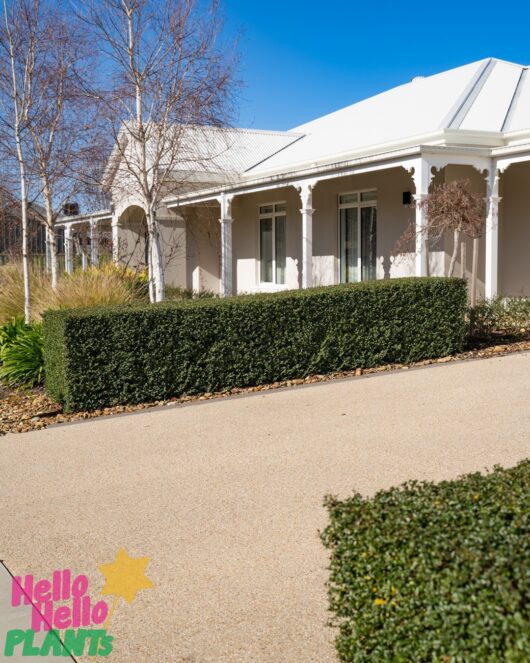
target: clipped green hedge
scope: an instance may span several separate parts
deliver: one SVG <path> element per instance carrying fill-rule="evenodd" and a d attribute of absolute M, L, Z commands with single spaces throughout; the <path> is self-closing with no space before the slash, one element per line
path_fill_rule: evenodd
<path fill-rule="evenodd" d="M 336 643 L 340 660 L 357 662 L 390 661 L 397 663 L 527 663 L 530 650 L 530 464 L 528 460 L 509 470 L 497 468 L 489 475 L 474 474 L 437 484 L 416 482 L 381 492 L 369 500 L 357 494 L 343 502 L 327 498 L 331 523 L 322 535 L 323 543 L 331 550 L 330 605 L 339 633 Z"/>
<path fill-rule="evenodd" d="M 361 367 L 368 367 L 390 362 L 401 363 L 451 354 L 461 349 L 465 332 L 466 290 L 464 280 L 436 278 L 415 279 L 410 278 L 327 287 L 271 294 L 99 309 L 48 311 L 44 317 L 46 388 L 50 396 L 62 402 L 68 410 L 96 408 L 107 405 L 141 402 L 188 394 L 216 391 Z"/>

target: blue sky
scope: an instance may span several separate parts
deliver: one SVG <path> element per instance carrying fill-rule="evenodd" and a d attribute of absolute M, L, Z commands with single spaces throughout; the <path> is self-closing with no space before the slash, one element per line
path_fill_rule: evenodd
<path fill-rule="evenodd" d="M 530 65 L 530 2 L 469 2 L 465 0 L 430 3 L 412 0 L 408 2 L 350 2 L 285 0 L 223 0 L 227 34 L 240 33 L 240 75 L 244 84 L 240 100 L 240 113 L 236 124 L 252 128 L 287 129 L 409 80 L 416 75 L 427 75 L 490 56 Z"/>

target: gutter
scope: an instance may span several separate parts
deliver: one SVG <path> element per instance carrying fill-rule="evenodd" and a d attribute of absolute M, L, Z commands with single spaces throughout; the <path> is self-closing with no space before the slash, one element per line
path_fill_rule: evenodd
<path fill-rule="evenodd" d="M 89 221 L 93 220 L 97 220 L 112 219 L 112 212 L 109 208 L 109 210 L 103 210 L 85 214 L 66 217 L 59 217 L 54 225 L 58 226 L 63 226 L 72 225 Z"/>
<path fill-rule="evenodd" d="M 389 168 L 394 160 L 410 158 L 420 154 L 437 153 L 459 153 L 483 157 L 491 157 L 491 147 L 436 144 L 419 143 L 412 146 L 348 159 L 320 165 L 314 164 L 310 167 L 251 179 L 241 179 L 237 182 L 214 187 L 176 197 L 169 197 L 164 200 L 164 204 L 169 208 L 174 208 L 195 202 L 203 202 L 214 199 L 223 193 L 243 194 L 252 192 L 250 190 L 267 188 L 273 185 L 275 189 L 282 185 L 288 186 L 300 179 L 315 178 L 319 175 L 324 175 L 323 179 L 329 179 L 334 176 L 339 175 L 344 171 L 369 164 L 382 164 L 389 161 Z M 463 133 L 469 134 L 470 139 L 485 135 L 481 132 L 466 132 L 442 131 L 435 134 L 429 134 L 430 139 L 434 136 L 451 138 L 456 134 L 461 138 Z M 498 139 L 496 132 L 489 140 L 493 138 Z"/>

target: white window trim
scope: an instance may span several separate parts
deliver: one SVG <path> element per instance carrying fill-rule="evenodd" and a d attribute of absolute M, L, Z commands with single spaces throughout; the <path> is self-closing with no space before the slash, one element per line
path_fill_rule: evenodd
<path fill-rule="evenodd" d="M 342 283 L 341 276 L 342 266 L 341 227 L 341 222 L 340 213 L 342 209 L 348 209 L 372 207 L 378 208 L 377 192 L 377 188 L 373 187 L 337 193 L 337 202 L 338 206 L 337 215 L 338 243 L 337 252 L 338 262 L 337 284 Z M 360 247 L 361 247 L 361 224 L 359 215 L 358 230 L 357 228 L 358 238 L 358 247 L 359 247 L 357 263 L 357 282 L 362 281 L 362 259 Z M 358 202 L 342 203 L 340 201 L 341 196 L 351 195 L 358 194 Z M 376 201 L 361 201 L 361 193 L 376 193 Z"/>
<path fill-rule="evenodd" d="M 287 284 L 280 284 L 276 282 L 276 217 L 286 217 L 286 234 L 287 232 L 287 203 L 284 199 L 279 201 L 263 202 L 258 205 L 258 283 L 258 288 L 263 291 L 274 291 L 288 289 Z M 272 267 L 273 281 L 261 281 L 261 219 L 272 218 L 272 250 L 273 254 Z M 273 206 L 273 211 L 269 213 L 261 213 L 260 208 L 266 206 Z M 275 212 L 275 205 L 285 205 L 286 209 L 281 212 Z"/>

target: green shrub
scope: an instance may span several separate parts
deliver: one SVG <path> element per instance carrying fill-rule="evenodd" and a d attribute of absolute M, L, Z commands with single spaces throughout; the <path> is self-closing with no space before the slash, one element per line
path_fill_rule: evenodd
<path fill-rule="evenodd" d="M 473 338 L 487 337 L 500 334 L 512 336 L 526 336 L 530 331 L 530 298 L 516 297 L 499 297 L 492 300 L 483 300 L 470 309 L 468 313 L 469 323 L 469 336 Z"/>
<path fill-rule="evenodd" d="M 258 384 L 392 362 L 406 362 L 449 354 L 460 350 L 465 332 L 466 283 L 459 279 L 428 278 L 378 281 L 289 292 L 218 299 L 202 299 L 157 305 L 71 311 L 49 311 L 44 316 L 47 392 L 70 409 L 87 409 L 119 403 L 131 403 Z"/>
<path fill-rule="evenodd" d="M 219 296 L 211 290 L 195 290 L 188 288 L 184 288 L 176 286 L 172 286 L 166 285 L 165 290 L 165 298 L 169 301 L 176 301 L 203 298 L 213 298 Z"/>
<path fill-rule="evenodd" d="M 323 543 L 331 550 L 329 597 L 335 625 L 340 628 L 336 644 L 340 660 L 359 663 L 377 661 L 428 663 L 526 663 L 530 648 L 530 464 L 528 460 L 511 469 L 497 469 L 489 475 L 474 474 L 438 484 L 411 482 L 399 488 L 382 491 L 369 500 L 357 494 L 344 501 L 326 498 L 331 523 L 322 534 Z"/>
<path fill-rule="evenodd" d="M 21 387 L 34 387 L 42 383 L 44 378 L 43 335 L 41 324 L 26 325 L 22 322 L 17 321 L 3 326 L 0 330 L 0 381 L 12 386 Z"/>

